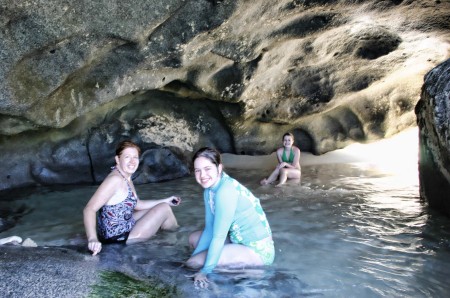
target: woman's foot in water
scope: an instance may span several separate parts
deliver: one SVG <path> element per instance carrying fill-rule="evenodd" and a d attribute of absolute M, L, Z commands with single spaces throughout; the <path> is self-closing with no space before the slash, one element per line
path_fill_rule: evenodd
<path fill-rule="evenodd" d="M 269 184 L 269 183 L 267 179 L 265 178 L 260 181 L 260 185 L 264 185 L 262 186 L 267 185 Z"/>

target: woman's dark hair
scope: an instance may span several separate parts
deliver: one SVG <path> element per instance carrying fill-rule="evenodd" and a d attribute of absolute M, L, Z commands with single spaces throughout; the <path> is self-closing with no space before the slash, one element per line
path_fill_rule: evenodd
<path fill-rule="evenodd" d="M 123 151 L 128 148 L 133 148 L 137 149 L 139 157 L 141 154 L 141 150 L 139 146 L 131 141 L 127 140 L 123 141 L 122 141 L 117 145 L 116 150 L 116 155 L 119 156 L 120 156 Z"/>
<path fill-rule="evenodd" d="M 222 162 L 220 152 L 213 148 L 208 147 L 204 147 L 200 149 L 193 155 L 192 162 L 194 162 L 197 158 L 202 157 L 206 158 L 211 161 L 211 162 L 217 166 L 218 166 L 223 163 Z"/>

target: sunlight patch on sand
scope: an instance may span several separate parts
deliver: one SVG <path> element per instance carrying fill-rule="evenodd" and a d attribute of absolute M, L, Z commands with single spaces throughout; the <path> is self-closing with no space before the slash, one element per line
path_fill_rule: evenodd
<path fill-rule="evenodd" d="M 395 174 L 410 174 L 417 175 L 418 159 L 418 130 L 416 126 L 405 130 L 389 138 L 367 144 L 357 143 L 348 146 L 342 149 L 337 150 L 318 156 L 312 154 L 304 151 L 301 156 L 301 166 L 320 164 L 335 163 L 350 163 L 359 164 L 365 167 L 373 167 L 378 169 L 383 172 Z M 223 163 L 226 168 L 245 169 L 262 169 L 273 168 L 277 163 L 275 153 L 270 155 L 256 156 L 225 154 L 222 155 Z"/>

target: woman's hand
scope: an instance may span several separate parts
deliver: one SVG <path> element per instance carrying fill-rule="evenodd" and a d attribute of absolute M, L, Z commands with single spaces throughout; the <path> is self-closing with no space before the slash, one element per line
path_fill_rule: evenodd
<path fill-rule="evenodd" d="M 204 289 L 207 289 L 208 287 L 209 280 L 208 280 L 206 275 L 201 272 L 199 272 L 194 275 L 194 286 Z"/>
<path fill-rule="evenodd" d="M 181 202 L 181 198 L 177 196 L 172 196 L 168 198 L 165 201 L 171 206 L 178 206 Z"/>
<path fill-rule="evenodd" d="M 282 169 L 282 168 L 286 167 L 287 163 L 286 162 L 282 162 L 280 163 L 279 163 L 277 167 L 278 169 Z"/>
<path fill-rule="evenodd" d="M 102 243 L 97 240 L 90 240 L 88 243 L 88 248 L 91 252 L 92 250 L 92 255 L 96 255 L 100 252 L 102 248 Z"/>

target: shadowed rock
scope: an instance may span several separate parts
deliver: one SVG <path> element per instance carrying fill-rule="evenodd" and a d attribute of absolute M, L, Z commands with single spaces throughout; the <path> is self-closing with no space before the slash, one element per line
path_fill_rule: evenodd
<path fill-rule="evenodd" d="M 416 107 L 417 121 L 419 128 L 419 163 L 420 195 L 428 202 L 430 206 L 450 216 L 450 115 L 450 60 L 447 60 L 429 72 L 426 76 L 421 98 Z"/>

